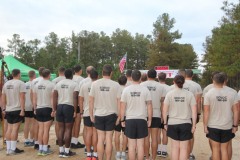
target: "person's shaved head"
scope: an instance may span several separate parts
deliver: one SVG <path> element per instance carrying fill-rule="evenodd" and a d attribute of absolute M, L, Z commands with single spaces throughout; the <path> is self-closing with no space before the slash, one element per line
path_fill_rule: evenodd
<path fill-rule="evenodd" d="M 94 70 L 96 69 L 92 66 L 88 66 L 86 69 L 86 73 L 89 75 L 90 74 L 92 70 Z"/>

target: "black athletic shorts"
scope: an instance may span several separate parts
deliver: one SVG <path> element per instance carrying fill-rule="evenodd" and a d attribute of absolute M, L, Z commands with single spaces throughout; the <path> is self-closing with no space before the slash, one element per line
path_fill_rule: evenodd
<path fill-rule="evenodd" d="M 174 140 L 180 141 L 184 141 L 189 140 L 193 138 L 193 135 L 191 131 L 192 129 L 192 124 L 188 123 L 183 123 L 185 124 L 168 125 L 167 134 L 167 136 L 173 139 Z"/>
<path fill-rule="evenodd" d="M 153 117 L 152 118 L 151 126 L 148 128 L 161 128 L 161 118 Z"/>
<path fill-rule="evenodd" d="M 73 114 L 74 116 L 74 107 L 70 105 L 64 104 L 60 104 L 57 106 L 56 119 L 58 122 L 67 123 L 73 123 L 74 121 Z"/>
<path fill-rule="evenodd" d="M 25 117 L 28 118 L 33 118 L 34 116 L 34 112 L 32 111 L 25 111 Z"/>
<path fill-rule="evenodd" d="M 17 110 L 19 111 L 12 111 L 6 112 L 5 118 L 6 118 L 8 123 L 10 124 L 14 124 L 22 121 L 24 117 L 20 116 L 20 114 L 21 110 Z"/>
<path fill-rule="evenodd" d="M 36 109 L 36 120 L 40 122 L 45 122 L 53 120 L 53 117 L 51 117 L 52 109 L 53 108 L 49 108 L 48 107 L 44 108 L 40 108 Z"/>
<path fill-rule="evenodd" d="M 208 126 L 208 135 L 207 133 L 206 137 L 214 141 L 221 143 L 225 143 L 229 141 L 235 137 L 235 135 L 236 134 L 232 133 L 232 129 L 227 130 L 223 130 L 214 128 L 209 128 Z"/>
<path fill-rule="evenodd" d="M 104 116 L 95 116 L 95 127 L 97 130 L 106 131 L 113 131 L 115 128 L 115 124 L 117 119 L 117 115 L 115 114 L 110 114 L 112 115 Z"/>
<path fill-rule="evenodd" d="M 86 117 L 83 117 L 84 122 L 84 126 L 90 127 L 94 127 L 94 124 L 91 120 L 90 116 Z"/>
<path fill-rule="evenodd" d="M 115 131 L 119 132 L 123 131 L 121 132 L 125 132 L 125 127 L 122 127 L 122 125 L 120 121 L 119 124 L 115 126 Z"/>
<path fill-rule="evenodd" d="M 129 119 L 125 121 L 125 125 L 126 125 L 125 129 L 125 133 L 126 137 L 130 138 L 131 139 L 139 139 L 144 138 L 148 136 L 148 128 L 147 121 L 143 119 Z"/>

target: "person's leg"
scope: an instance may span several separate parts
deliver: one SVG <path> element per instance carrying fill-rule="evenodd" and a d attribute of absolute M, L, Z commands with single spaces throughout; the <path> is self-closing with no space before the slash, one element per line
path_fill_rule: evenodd
<path fill-rule="evenodd" d="M 148 129 L 148 136 L 144 138 L 144 154 L 146 157 L 146 159 L 149 159 L 149 155 L 150 141 L 150 137 L 151 131 L 152 130 Z"/>
<path fill-rule="evenodd" d="M 44 123 L 42 122 L 38 122 L 39 129 L 38 134 L 38 139 L 39 147 L 39 151 L 42 152 L 43 150 L 43 141 L 44 127 Z"/>
<path fill-rule="evenodd" d="M 171 153 L 172 151 L 171 156 L 171 160 L 179 160 L 180 154 L 180 141 L 178 141 L 171 139 Z M 187 148 L 185 152 L 188 152 Z"/>
<path fill-rule="evenodd" d="M 138 160 L 140 160 L 144 159 L 144 138 L 139 139 L 135 140 L 137 141 L 137 154 Z M 156 143 L 157 145 L 157 140 Z"/>
<path fill-rule="evenodd" d="M 7 148 L 7 155 L 11 149 L 11 136 L 13 125 L 13 124 L 8 123 L 8 125 L 7 129 L 5 133 L 6 142 Z M 7 121 L 6 119 L 5 121 Z"/>
<path fill-rule="evenodd" d="M 65 128 L 64 136 L 65 146 L 65 153 L 69 153 L 71 140 L 72 131 L 73 123 L 66 123 L 63 125 L 65 125 L 64 129 Z"/>
<path fill-rule="evenodd" d="M 81 120 L 81 116 L 80 113 L 77 113 L 75 119 L 73 126 L 72 134 L 72 138 L 71 143 L 75 144 L 76 146 L 78 144 L 78 140 L 80 129 Z"/>
<path fill-rule="evenodd" d="M 151 128 L 151 144 L 152 158 L 154 160 L 156 159 L 157 151 L 157 146 L 158 148 L 157 144 L 158 145 L 157 141 L 159 133 L 159 128 Z"/>
<path fill-rule="evenodd" d="M 94 127 L 92 127 L 93 132 L 92 139 L 93 152 L 93 156 L 96 157 L 98 157 L 97 150 L 98 137 L 96 128 Z"/>
<path fill-rule="evenodd" d="M 233 159 L 232 158 L 232 140 L 229 141 L 228 150 L 229 160 Z"/>
<path fill-rule="evenodd" d="M 227 143 L 222 143 L 220 144 L 221 150 L 220 148 L 221 155 L 221 159 L 224 160 L 231 160 L 229 156 L 229 148 L 230 142 L 225 142 Z"/>
<path fill-rule="evenodd" d="M 86 145 L 87 155 L 88 157 L 91 156 L 91 149 L 92 141 L 93 131 L 92 127 L 88 127 L 86 126 L 84 127 L 86 131 L 85 144 Z"/>
<path fill-rule="evenodd" d="M 106 160 L 111 160 L 112 152 L 112 143 L 113 135 L 113 131 L 106 131 L 106 138 L 105 139 L 106 147 L 105 152 L 106 150 Z"/>
<path fill-rule="evenodd" d="M 54 122 L 55 126 L 55 130 L 56 140 L 56 144 L 58 144 L 58 138 L 59 126 L 57 121 Z"/>
<path fill-rule="evenodd" d="M 38 140 L 38 129 L 39 131 L 38 123 L 36 119 L 34 119 L 33 126 L 33 131 L 34 129 L 33 136 L 34 134 L 33 138 L 34 136 L 35 146 L 38 145 L 39 145 Z"/>
<path fill-rule="evenodd" d="M 193 155 L 192 150 L 193 152 L 194 140 L 194 135 L 193 133 L 193 138 L 189 141 L 189 145 L 188 149 L 189 151 L 189 155 L 192 156 Z"/>
<path fill-rule="evenodd" d="M 28 140 L 30 129 L 30 122 L 31 118 L 25 117 L 24 126 L 24 133 L 25 145 L 27 145 L 27 142 L 30 140 Z"/>
<path fill-rule="evenodd" d="M 4 130 L 5 134 L 3 135 L 5 135 L 4 139 L 6 140 L 7 132 L 9 123 L 8 123 L 6 119 L 4 119 Z M 5 116 L 6 116 L 6 115 L 5 114 Z"/>
<path fill-rule="evenodd" d="M 120 156 L 121 155 L 120 144 L 120 140 L 121 132 L 115 131 L 115 136 L 114 134 L 115 142 L 115 148 L 117 156 Z"/>
<path fill-rule="evenodd" d="M 97 134 L 98 138 L 97 147 L 98 158 L 99 160 L 103 160 L 104 150 L 105 135 L 105 131 L 97 130 Z"/>
<path fill-rule="evenodd" d="M 29 130 L 30 136 L 30 142 L 33 142 L 34 136 L 34 126 L 33 128 L 34 119 L 32 118 L 30 118 L 30 132 Z"/>
<path fill-rule="evenodd" d="M 162 150 L 163 154 L 161 155 L 166 155 L 167 157 L 167 148 L 168 140 L 167 133 L 165 129 L 161 129 L 162 131 Z"/>
<path fill-rule="evenodd" d="M 58 138 L 58 143 L 59 147 L 64 147 L 63 146 L 64 134 L 65 130 L 65 126 L 63 122 L 58 122 L 58 127 L 59 125 L 58 129 L 59 129 L 57 136 L 58 136 L 57 140 Z M 60 152 L 62 152 L 61 148 L 60 148 Z"/>
<path fill-rule="evenodd" d="M 129 160 L 136 160 L 136 150 L 137 140 L 136 139 L 132 139 L 128 138 L 128 142 L 129 152 L 128 151 L 129 156 Z M 141 152 L 144 153 L 144 151 Z"/>
<path fill-rule="evenodd" d="M 221 146 L 219 142 L 214 141 L 210 139 L 210 141 L 212 148 L 212 159 L 215 160 L 220 160 L 221 158 Z"/>
<path fill-rule="evenodd" d="M 122 150 L 122 157 L 126 157 L 126 152 L 128 141 L 128 137 L 127 139 L 126 135 L 122 134 L 123 139 Z"/>
<path fill-rule="evenodd" d="M 19 129 L 21 122 L 17 122 L 19 123 L 15 123 L 12 125 L 11 140 L 11 150 L 14 151 L 15 151 L 16 147 L 17 140 L 18 136 Z"/>
<path fill-rule="evenodd" d="M 44 130 L 43 135 L 43 151 L 47 151 L 48 149 L 49 134 L 50 128 L 52 124 L 52 120 L 46 122 L 44 122 L 43 129 Z"/>
<path fill-rule="evenodd" d="M 180 154 L 179 159 L 182 160 L 187 160 L 189 158 L 189 154 L 188 150 L 189 146 L 189 140 L 185 140 L 187 141 L 180 141 L 180 145 L 179 143 L 180 148 L 179 152 Z"/>

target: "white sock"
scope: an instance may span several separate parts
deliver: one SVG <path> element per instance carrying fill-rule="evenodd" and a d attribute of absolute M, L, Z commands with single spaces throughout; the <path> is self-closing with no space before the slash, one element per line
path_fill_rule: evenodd
<path fill-rule="evenodd" d="M 78 142 L 78 138 L 74 137 L 74 143 L 77 144 Z"/>
<path fill-rule="evenodd" d="M 91 152 L 87 152 L 87 157 L 91 157 L 91 155 L 92 157 Z"/>
<path fill-rule="evenodd" d="M 59 152 L 62 153 L 64 152 L 64 147 L 62 146 L 63 147 L 59 147 Z"/>
<path fill-rule="evenodd" d="M 162 150 L 163 152 L 167 152 L 167 145 L 162 145 Z"/>
<path fill-rule="evenodd" d="M 122 156 L 126 156 L 126 152 L 122 152 L 121 154 Z"/>
<path fill-rule="evenodd" d="M 7 149 L 8 150 L 12 149 L 11 148 L 11 141 L 6 140 L 8 141 L 6 141 Z"/>
<path fill-rule="evenodd" d="M 25 142 L 30 142 L 29 139 L 24 139 L 26 140 L 23 142 L 27 143 Z"/>
<path fill-rule="evenodd" d="M 14 151 L 15 151 L 16 147 L 17 141 L 10 141 L 11 143 L 11 150 Z"/>
<path fill-rule="evenodd" d="M 35 141 L 35 144 L 39 144 L 39 142 L 37 141 Z"/>
<path fill-rule="evenodd" d="M 157 151 L 161 151 L 161 144 L 158 144 L 158 148 Z"/>
<path fill-rule="evenodd" d="M 48 145 L 43 145 L 43 151 L 47 151 L 48 149 Z"/>
<path fill-rule="evenodd" d="M 117 154 L 116 152 L 117 156 L 121 156 L 121 152 L 117 152 Z"/>
<path fill-rule="evenodd" d="M 74 143 L 75 145 L 74 141 L 75 143 L 74 138 L 73 136 L 71 139 L 71 143 Z"/>
<path fill-rule="evenodd" d="M 39 151 L 42 151 L 43 149 L 43 145 L 41 144 L 39 144 Z"/>
<path fill-rule="evenodd" d="M 69 153 L 70 148 L 65 148 L 65 153 Z"/>
<path fill-rule="evenodd" d="M 191 151 L 190 155 L 192 156 L 193 154 Z"/>
<path fill-rule="evenodd" d="M 92 145 L 91 148 L 92 151 L 94 149 Z"/>
<path fill-rule="evenodd" d="M 98 156 L 97 152 L 93 152 L 93 156 L 95 157 L 99 157 Z"/>

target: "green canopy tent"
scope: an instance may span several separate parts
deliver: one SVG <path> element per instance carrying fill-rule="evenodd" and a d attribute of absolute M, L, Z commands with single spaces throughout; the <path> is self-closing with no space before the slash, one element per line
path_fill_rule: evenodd
<path fill-rule="evenodd" d="M 37 78 L 39 76 L 38 71 L 39 70 L 36 70 L 22 63 L 15 58 L 11 55 L 9 55 L 4 57 L 4 61 L 5 61 L 8 67 L 10 72 L 14 69 L 20 69 L 21 73 L 21 80 L 25 82 L 29 80 L 28 76 L 28 72 L 31 70 L 34 70 L 36 74 Z M 51 79 L 54 79 L 56 76 L 56 74 L 51 74 Z M 8 73 L 5 69 L 5 74 L 8 75 Z M 2 64 L 2 60 L 0 60 L 0 64 Z"/>

